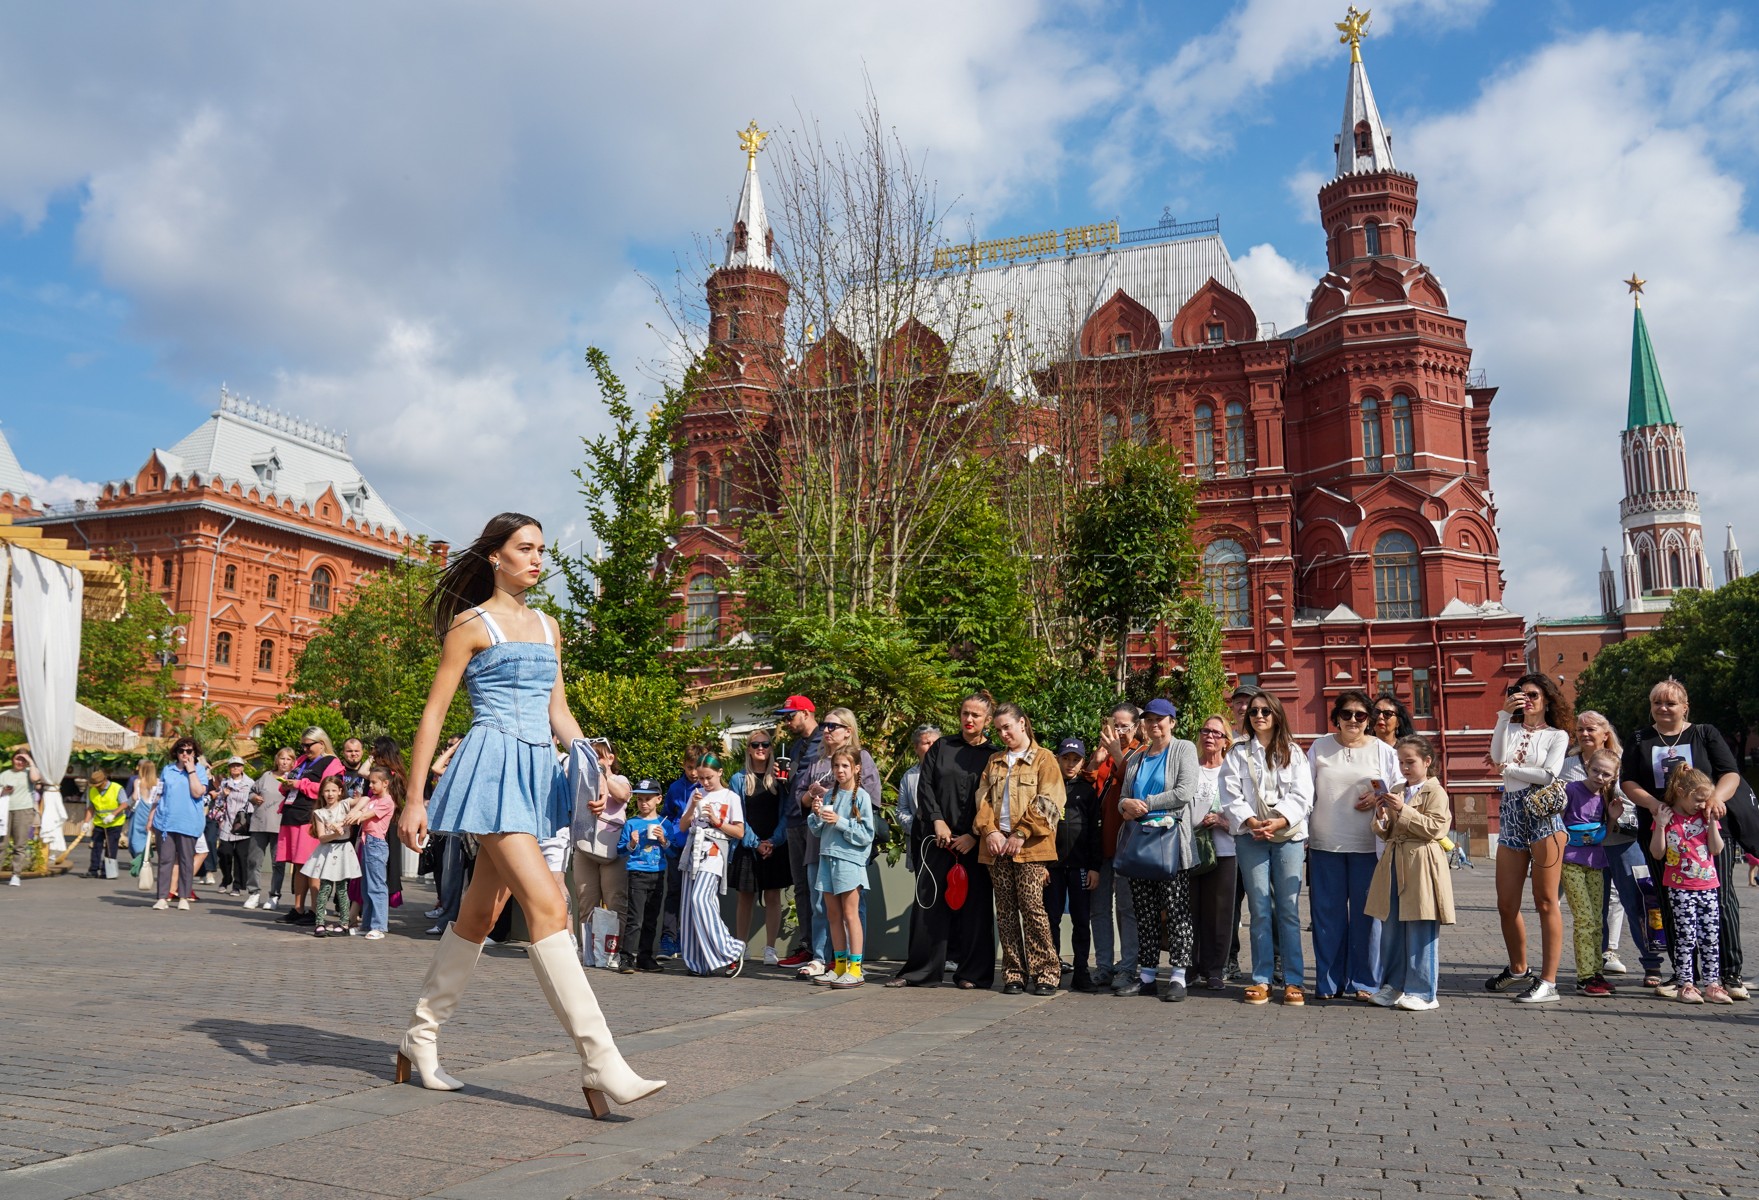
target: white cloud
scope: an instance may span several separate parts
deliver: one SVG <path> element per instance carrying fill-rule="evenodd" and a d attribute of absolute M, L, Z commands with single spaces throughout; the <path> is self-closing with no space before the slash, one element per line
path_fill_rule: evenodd
<path fill-rule="evenodd" d="M 1273 322 L 1279 330 L 1286 331 L 1304 322 L 1307 303 L 1321 273 L 1320 269 L 1298 264 L 1284 257 L 1270 244 L 1262 242 L 1234 261 L 1235 271 L 1260 322 Z"/>
<path fill-rule="evenodd" d="M 40 505 L 62 505 L 78 500 L 88 500 L 95 499 L 103 486 L 96 482 L 86 481 L 70 475 L 62 474 L 49 478 L 26 470 L 24 474 L 29 486 L 29 496 Z"/>
<path fill-rule="evenodd" d="M 1724 522 L 1750 520 L 1759 483 L 1759 410 L 1746 401 L 1759 387 L 1759 369 L 1748 349 L 1759 315 L 1759 233 L 1744 219 L 1745 191 L 1726 154 L 1748 154 L 1759 133 L 1759 109 L 1752 103 L 1759 65 L 1721 49 L 1712 39 L 1696 45 L 1637 35 L 1594 34 L 1548 46 L 1491 81 L 1466 109 L 1415 123 L 1400 160 L 1421 179 L 1420 252 L 1449 287 L 1454 310 L 1467 318 L 1478 361 L 1502 388 L 1492 414 L 1491 476 L 1499 507 L 1510 606 L 1526 614 L 1569 615 L 1595 610 L 1600 546 L 1618 549 L 1618 504 L 1623 488 L 1617 438 L 1626 412 L 1631 328 L 1630 302 L 1619 280 L 1634 270 L 1649 279 L 1645 312 L 1676 417 L 1686 430 L 1692 480 L 1703 502 L 1707 549 L 1719 576 Z"/>

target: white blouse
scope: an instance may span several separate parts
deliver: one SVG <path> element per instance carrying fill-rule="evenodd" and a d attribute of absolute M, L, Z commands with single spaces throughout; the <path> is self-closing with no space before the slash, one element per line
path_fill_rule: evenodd
<path fill-rule="evenodd" d="M 1310 849 L 1341 853 L 1373 853 L 1377 847 L 1373 827 L 1374 810 L 1360 811 L 1355 808 L 1363 784 L 1378 780 L 1395 795 L 1404 784 L 1395 749 L 1378 738 L 1366 736 L 1356 746 L 1344 747 L 1333 734 L 1319 737 L 1307 753 L 1314 777 L 1315 796 L 1309 831 Z"/>
<path fill-rule="evenodd" d="M 1569 746 L 1569 735 L 1562 730 L 1546 727 L 1535 730 L 1513 725 L 1508 711 L 1499 713 L 1491 744 L 1491 756 L 1502 768 L 1504 786 L 1511 790 L 1522 790 L 1536 786 L 1542 787 L 1555 781 L 1562 771 Z"/>
<path fill-rule="evenodd" d="M 1313 776 L 1307 757 L 1295 746 L 1287 765 L 1273 767 L 1268 764 L 1263 746 L 1256 738 L 1248 738 L 1231 748 L 1221 770 L 1221 788 L 1224 814 L 1228 819 L 1230 832 L 1236 837 L 1245 836 L 1244 821 L 1259 816 L 1259 787 L 1263 789 L 1264 806 L 1287 820 L 1293 833 L 1285 840 L 1302 842 L 1307 836 L 1305 825 L 1313 806 Z"/>

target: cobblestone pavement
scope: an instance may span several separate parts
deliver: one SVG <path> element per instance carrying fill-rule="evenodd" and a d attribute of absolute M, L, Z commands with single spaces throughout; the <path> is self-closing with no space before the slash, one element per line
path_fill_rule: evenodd
<path fill-rule="evenodd" d="M 432 947 L 419 914 L 430 893 L 416 888 L 383 942 L 317 940 L 230 901 L 207 900 L 190 913 L 152 911 L 129 881 L 45 880 L 0 890 L 0 1194 L 5 1200 L 438 1196 L 500 1200 L 595 1195 L 1138 1197 L 1188 1187 L 1234 1196 L 1759 1197 L 1759 1101 L 1754 1084 L 1759 1001 L 1721 1009 L 1658 1001 L 1632 986 L 1603 1001 L 1576 996 L 1566 944 L 1562 1004 L 1518 1007 L 1480 987 L 1501 961 L 1488 870 L 1456 873 L 1461 924 L 1443 932 L 1443 1008 L 1414 1015 L 1336 1001 L 1294 1010 L 1199 994 L 1180 1006 L 1071 994 L 1040 1000 L 941 988 L 830 993 L 758 968 L 736 981 L 590 973 L 626 1052 L 644 1072 L 673 1081 L 666 1091 L 605 1123 L 585 1120 L 572 1056 L 518 949 L 490 949 L 443 1040 L 444 1062 L 470 1086 L 456 1095 L 389 1085 L 392 1050 Z"/>

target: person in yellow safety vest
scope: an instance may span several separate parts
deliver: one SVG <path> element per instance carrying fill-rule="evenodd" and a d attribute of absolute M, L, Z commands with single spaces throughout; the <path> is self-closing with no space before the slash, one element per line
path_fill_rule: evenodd
<path fill-rule="evenodd" d="M 89 818 L 92 825 L 91 858 L 87 878 L 116 878 L 118 874 L 118 856 L 121 833 L 128 817 L 129 806 L 124 788 L 109 779 L 103 768 L 94 768 L 89 776 L 86 798 Z"/>

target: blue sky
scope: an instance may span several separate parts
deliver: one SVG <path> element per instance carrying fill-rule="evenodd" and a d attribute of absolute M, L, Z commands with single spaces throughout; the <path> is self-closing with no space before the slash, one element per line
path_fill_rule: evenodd
<path fill-rule="evenodd" d="M 896 3 L 870 12 L 798 3 L 686 6 L 417 3 L 217 6 L 9 4 L 0 46 L 0 428 L 51 499 L 124 475 L 200 421 L 226 385 L 349 433 L 363 471 L 418 530 L 458 539 L 506 506 L 542 513 L 564 540 L 581 524 L 570 469 L 598 417 L 579 354 L 603 344 L 631 377 L 661 351 L 650 286 L 727 223 L 743 164 L 732 133 L 752 117 L 786 135 L 807 116 L 834 138 L 852 129 L 869 79 L 882 113 L 985 237 L 1118 217 L 1126 227 L 1216 215 L 1260 318 L 1293 325 L 1323 259 L 1314 203 L 1338 122 L 1348 57 L 1332 28 L 1343 6 L 1300 0 L 1215 4 Z M 1712 562 L 1759 492 L 1759 372 L 1744 349 L 1759 321 L 1759 237 L 1750 200 L 1759 143 L 1759 35 L 1742 5 L 1398 0 L 1377 5 L 1365 56 L 1399 163 L 1421 179 L 1420 251 L 1469 323 L 1478 362 L 1499 386 L 1491 454 L 1511 606 L 1529 615 L 1587 610 L 1601 544 L 1614 544 L 1630 308 L 1618 280 L 1633 269 L 1652 280 L 1646 310 L 1702 497 Z"/>

